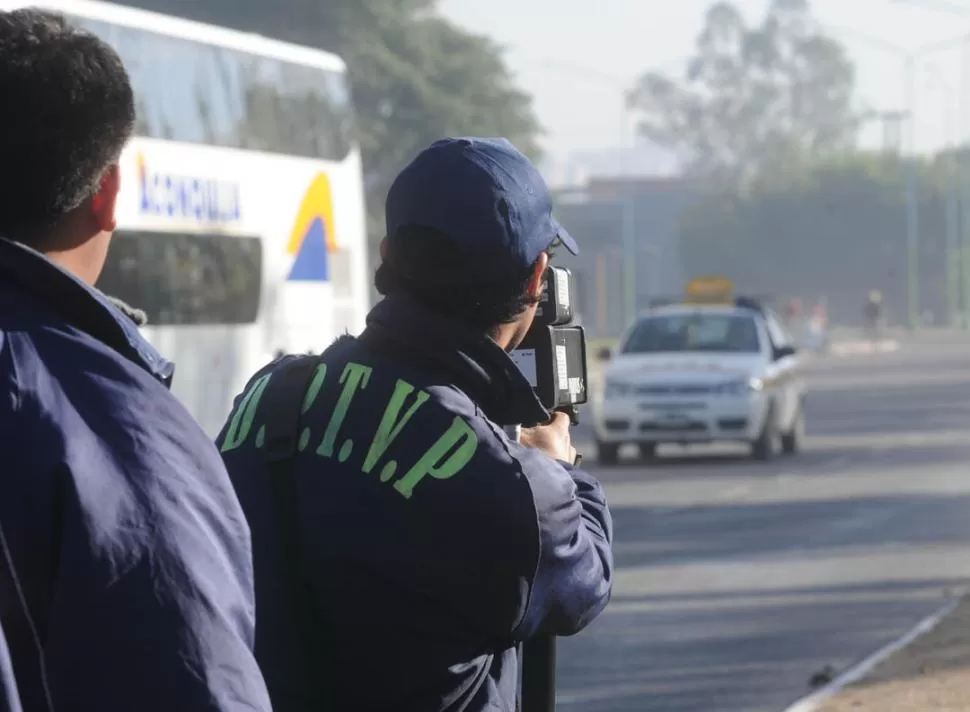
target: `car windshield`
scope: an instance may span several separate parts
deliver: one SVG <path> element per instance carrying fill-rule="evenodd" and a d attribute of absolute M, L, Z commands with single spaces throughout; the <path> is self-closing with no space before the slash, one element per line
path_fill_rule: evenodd
<path fill-rule="evenodd" d="M 691 314 L 656 316 L 648 317 L 638 323 L 624 345 L 622 353 L 709 352 L 758 353 L 760 349 L 759 337 L 754 317 L 744 315 L 695 313 Z"/>

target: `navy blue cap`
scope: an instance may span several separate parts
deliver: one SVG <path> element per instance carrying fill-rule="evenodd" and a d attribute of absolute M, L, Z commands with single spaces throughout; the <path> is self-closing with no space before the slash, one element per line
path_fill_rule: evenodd
<path fill-rule="evenodd" d="M 437 140 L 404 168 L 390 187 L 386 201 L 386 224 L 389 249 L 393 250 L 398 231 L 401 227 L 418 226 L 433 229 L 459 242 L 480 275 L 484 277 L 498 276 L 510 269 L 526 269 L 557 240 L 574 255 L 579 252 L 576 242 L 552 216 L 552 198 L 545 181 L 532 163 L 506 139 L 463 137 Z"/>

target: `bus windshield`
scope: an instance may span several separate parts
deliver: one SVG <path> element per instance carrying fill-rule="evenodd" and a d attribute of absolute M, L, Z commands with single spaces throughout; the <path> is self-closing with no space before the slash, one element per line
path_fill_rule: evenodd
<path fill-rule="evenodd" d="M 264 55 L 82 17 L 71 17 L 72 21 L 111 43 L 119 53 L 131 77 L 137 108 L 136 133 L 139 137 L 234 148 L 333 161 L 344 160 L 352 148 L 353 128 L 350 94 L 344 72 L 285 61 Z"/>

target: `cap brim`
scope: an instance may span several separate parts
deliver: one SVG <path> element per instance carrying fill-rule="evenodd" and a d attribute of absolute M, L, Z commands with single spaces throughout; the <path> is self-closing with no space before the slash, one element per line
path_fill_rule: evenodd
<path fill-rule="evenodd" d="M 579 247 L 575 240 L 559 222 L 553 218 L 553 225 L 556 229 L 556 236 L 571 254 L 575 255 L 579 255 Z"/>

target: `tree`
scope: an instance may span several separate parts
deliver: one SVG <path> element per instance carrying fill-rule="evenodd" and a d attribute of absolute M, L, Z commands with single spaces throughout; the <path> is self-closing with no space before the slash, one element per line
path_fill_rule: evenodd
<path fill-rule="evenodd" d="M 904 159 L 889 153 L 848 153 L 797 167 L 789 172 L 784 181 L 756 183 L 744 196 L 721 190 L 701 192 L 680 217 L 681 254 L 688 274 L 721 274 L 731 277 L 742 291 L 775 297 L 779 303 L 796 295 L 809 303 L 824 295 L 828 300 L 830 320 L 844 324 L 861 324 L 863 300 L 871 288 L 882 291 L 890 320 L 900 324 L 907 312 L 906 188 Z M 921 305 L 941 322 L 949 310 L 946 292 L 948 258 L 945 227 L 947 175 L 944 155 L 933 162 L 920 159 L 916 167 L 921 220 L 918 262 Z"/>
<path fill-rule="evenodd" d="M 627 96 L 630 108 L 639 113 L 639 129 L 646 137 L 685 156 L 696 173 L 739 179 L 743 182 L 793 163 L 831 155 L 853 147 L 859 121 L 853 109 L 854 69 L 840 44 L 824 35 L 812 17 L 806 0 L 773 0 L 761 25 L 750 28 L 739 10 L 729 2 L 718 2 L 710 7 L 682 82 L 656 72 L 646 72 Z"/>
<path fill-rule="evenodd" d="M 465 33 L 441 18 L 426 16 L 409 22 L 406 28 L 387 33 L 383 42 L 359 43 L 345 49 L 355 82 L 355 103 L 360 116 L 361 138 L 372 205 L 381 204 L 394 175 L 407 160 L 432 141 L 445 135 L 500 135 L 508 138 L 526 153 L 536 157 L 539 153 L 537 141 L 539 126 L 531 107 L 531 98 L 514 86 L 497 46 L 487 39 Z"/>
<path fill-rule="evenodd" d="M 371 241 L 383 235 L 382 219 L 384 196 L 397 171 L 422 148 L 435 139 L 450 134 L 506 136 L 527 154 L 537 158 L 540 128 L 528 95 L 517 89 L 501 54 L 501 48 L 486 38 L 463 31 L 436 14 L 436 0 L 306 0 L 207 0 L 201 3 L 184 0 L 129 0 L 128 4 L 266 35 L 339 53 L 348 64 L 364 166 Z"/>

